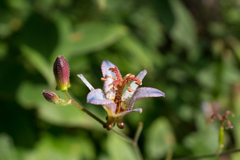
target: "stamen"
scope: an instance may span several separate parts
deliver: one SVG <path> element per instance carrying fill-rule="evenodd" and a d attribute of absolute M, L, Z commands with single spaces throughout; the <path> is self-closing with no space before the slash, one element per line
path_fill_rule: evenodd
<path fill-rule="evenodd" d="M 128 74 L 124 76 L 123 80 L 125 80 L 133 74 Z"/>
<path fill-rule="evenodd" d="M 128 77 L 132 78 L 136 76 L 135 75 L 132 74 Z"/>
<path fill-rule="evenodd" d="M 139 85 L 143 84 L 137 81 L 135 84 Z"/>
<path fill-rule="evenodd" d="M 106 76 L 106 78 L 110 78 L 114 80 L 116 80 L 116 79 L 110 76 Z"/>
<path fill-rule="evenodd" d="M 130 87 L 126 89 L 130 92 L 134 92 L 133 91 Z"/>
<path fill-rule="evenodd" d="M 117 78 L 117 80 L 122 80 L 121 75 L 118 69 L 116 68 L 118 67 L 113 67 L 115 68 L 109 68 L 109 70 L 115 73 Z"/>
<path fill-rule="evenodd" d="M 107 81 L 107 79 L 105 78 L 101 78 L 102 81 Z"/>

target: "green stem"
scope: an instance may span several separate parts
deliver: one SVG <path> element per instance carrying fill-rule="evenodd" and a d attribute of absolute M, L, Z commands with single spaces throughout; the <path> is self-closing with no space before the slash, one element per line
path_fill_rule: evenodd
<path fill-rule="evenodd" d="M 173 152 L 171 149 L 168 151 L 168 153 L 165 160 L 172 160 Z"/>
<path fill-rule="evenodd" d="M 141 152 L 137 143 L 138 140 L 141 133 L 143 127 L 143 123 L 141 122 L 140 122 L 134 138 L 134 139 L 131 138 L 120 132 L 119 132 L 114 129 L 112 129 L 112 131 L 126 140 L 132 144 L 135 149 L 140 160 L 144 160 L 143 159 Z M 97 121 L 104 126 L 105 126 L 105 123 L 100 119 L 89 111 L 82 106 L 71 97 L 68 92 L 64 92 L 66 96 L 67 96 L 70 101 L 71 99 L 71 104 L 77 107 L 86 113 Z"/>
<path fill-rule="evenodd" d="M 219 131 L 219 145 L 217 153 L 219 153 L 217 154 L 221 153 L 224 146 L 223 142 L 224 140 L 224 129 L 223 122 L 222 120 L 221 125 Z"/>
<path fill-rule="evenodd" d="M 133 145 L 134 141 L 132 138 L 131 138 L 122 133 L 117 131 L 118 130 L 113 129 L 109 130 L 112 131 L 124 139 L 130 143 L 132 143 Z"/>
<path fill-rule="evenodd" d="M 134 142 L 137 143 L 138 141 L 143 128 L 143 123 L 141 122 L 140 121 L 136 132 L 134 138 Z"/>
<path fill-rule="evenodd" d="M 64 92 L 67 97 L 71 100 L 71 104 L 77 107 L 86 113 L 94 119 L 104 126 L 105 124 L 103 121 L 89 111 L 83 107 L 77 102 L 73 99 L 71 97 L 68 92 Z"/>
<path fill-rule="evenodd" d="M 143 124 L 144 123 L 140 122 L 139 123 L 137 130 L 135 134 L 133 143 L 132 143 L 135 149 L 140 160 L 143 160 L 143 158 L 142 154 L 138 145 L 138 141 L 143 128 Z"/>

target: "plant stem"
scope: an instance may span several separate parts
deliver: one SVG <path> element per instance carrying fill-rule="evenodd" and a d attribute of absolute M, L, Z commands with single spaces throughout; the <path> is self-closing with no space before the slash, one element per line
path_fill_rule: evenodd
<path fill-rule="evenodd" d="M 111 129 L 112 131 L 126 140 L 131 143 L 136 151 L 138 156 L 140 160 L 143 160 L 143 156 L 142 156 L 141 152 L 137 143 L 141 133 L 142 132 L 143 124 L 141 121 L 138 126 L 138 128 L 134 137 L 134 139 L 131 138 L 122 133 L 117 131 L 118 130 L 112 129 Z M 105 126 L 105 123 L 100 119 L 92 113 L 86 109 L 77 102 L 70 96 L 68 92 L 64 92 L 66 96 L 67 96 L 70 101 L 71 99 L 71 104 L 77 107 L 86 113 L 97 121 L 104 126 Z"/>
<path fill-rule="evenodd" d="M 168 153 L 165 160 L 172 160 L 173 152 L 171 149 L 168 151 Z"/>
<path fill-rule="evenodd" d="M 68 92 L 64 92 L 67 97 L 71 100 L 71 104 L 77 107 L 86 113 L 94 119 L 104 126 L 106 124 L 104 122 L 92 113 L 86 109 L 73 99 L 71 97 Z"/>
<path fill-rule="evenodd" d="M 136 132 L 134 138 L 134 142 L 137 143 L 138 141 L 143 128 L 143 123 L 141 122 L 140 121 Z"/>
<path fill-rule="evenodd" d="M 131 138 L 122 133 L 117 131 L 118 130 L 112 129 L 110 130 L 112 131 L 124 139 L 130 143 L 132 143 L 133 145 L 134 141 L 132 138 Z"/>
<path fill-rule="evenodd" d="M 138 141 L 143 128 L 143 124 L 144 123 L 140 122 L 139 123 L 137 130 L 135 134 L 133 143 L 132 143 L 135 149 L 140 160 L 143 160 L 143 157 L 138 145 Z"/>
<path fill-rule="evenodd" d="M 232 149 L 234 150 L 230 150 L 220 154 L 217 153 L 213 154 L 205 155 L 201 156 L 189 157 L 182 158 L 172 159 L 175 160 L 191 160 L 200 159 L 214 157 L 218 156 L 227 155 L 233 153 L 240 152 L 240 149 Z"/>

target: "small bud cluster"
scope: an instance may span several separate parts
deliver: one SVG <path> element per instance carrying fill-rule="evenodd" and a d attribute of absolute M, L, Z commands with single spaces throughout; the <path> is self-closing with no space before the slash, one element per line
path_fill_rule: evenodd
<path fill-rule="evenodd" d="M 227 117 L 228 114 L 231 114 L 233 116 L 235 115 L 229 110 L 228 109 L 222 117 L 219 113 L 215 113 L 211 116 L 212 120 L 214 117 L 218 117 L 221 122 L 221 127 L 223 127 L 223 122 L 226 121 L 227 122 L 227 126 L 226 129 L 233 128 L 233 127 L 230 121 Z"/>
<path fill-rule="evenodd" d="M 57 90 L 61 90 L 62 92 L 66 92 L 70 86 L 69 77 L 69 67 L 67 62 L 63 56 L 61 55 L 59 55 L 56 59 L 53 66 L 53 71 L 57 85 L 56 88 Z M 43 94 L 44 98 L 48 101 L 55 104 L 60 105 L 67 105 L 71 103 L 71 101 L 69 100 L 67 101 L 58 97 L 59 96 L 55 93 L 50 91 L 45 91 L 44 89 Z"/>

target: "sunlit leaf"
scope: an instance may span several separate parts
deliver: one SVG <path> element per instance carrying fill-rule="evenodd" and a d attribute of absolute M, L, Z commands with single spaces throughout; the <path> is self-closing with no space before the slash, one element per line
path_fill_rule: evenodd
<path fill-rule="evenodd" d="M 60 20 L 60 16 L 55 19 L 60 34 L 60 38 L 58 46 L 54 52 L 52 56 L 52 58 L 56 57 L 56 56 L 61 54 L 65 56 L 65 58 L 68 58 L 74 55 L 84 54 L 103 49 L 119 40 L 121 38 L 125 35 L 126 35 L 127 30 L 125 26 L 121 25 L 104 23 L 100 22 L 90 22 L 82 23 L 74 28 L 70 28 L 72 27 L 67 19 L 63 18 L 63 16 Z"/>
<path fill-rule="evenodd" d="M 189 51 L 188 58 L 191 60 L 195 60 L 198 58 L 199 54 L 197 48 L 197 37 L 196 26 L 193 18 L 190 13 L 187 9 L 182 3 L 181 1 L 172 0 L 168 1 L 170 2 L 175 18 L 175 22 L 173 27 L 171 31 L 170 32 L 171 37 L 178 43 L 183 46 Z"/>
<path fill-rule="evenodd" d="M 52 67 L 47 61 L 40 53 L 33 49 L 25 45 L 22 45 L 21 48 L 21 50 L 25 57 L 32 65 L 34 67 L 39 71 L 46 80 L 48 82 L 49 86 L 53 87 L 55 84 L 55 80 L 53 74 Z"/>
<path fill-rule="evenodd" d="M 168 151 L 173 149 L 173 148 L 175 144 L 175 137 L 173 133 L 171 125 L 166 118 L 158 118 L 152 123 L 146 135 L 146 142 L 145 148 L 147 155 L 150 159 L 158 159 L 162 158 L 167 155 Z"/>
<path fill-rule="evenodd" d="M 44 135 L 36 144 L 35 148 L 31 151 L 30 152 L 26 152 L 24 160 L 43 160 L 41 159 L 48 160 L 56 159 L 59 160 L 70 160 L 89 159 L 95 159 L 95 149 L 93 143 L 86 137 L 82 138 L 78 137 L 69 137 L 65 136 L 57 137 L 53 137 L 49 135 Z"/>
<path fill-rule="evenodd" d="M 14 147 L 12 140 L 8 135 L 4 134 L 0 134 L 0 160 L 18 160 L 19 157 L 18 156 L 17 150 Z"/>
<path fill-rule="evenodd" d="M 70 105 L 66 106 L 61 106 L 55 105 L 45 100 L 42 94 L 43 90 L 48 90 L 48 87 L 43 85 L 44 86 L 34 84 L 27 82 L 25 82 L 20 85 L 21 86 L 18 90 L 17 95 L 17 99 L 20 104 L 26 109 L 37 108 L 39 118 L 49 123 L 60 126 L 79 127 L 83 127 L 89 129 L 98 129 L 102 128 L 102 126 L 85 113 L 78 108 L 74 106 Z M 56 92 L 61 98 L 66 99 L 66 97 L 63 93 L 59 92 Z"/>
<path fill-rule="evenodd" d="M 117 135 L 112 133 L 110 134 L 109 135 L 107 141 L 107 148 L 108 154 L 110 158 L 110 159 L 119 160 L 127 159 L 130 160 L 136 160 L 138 159 L 135 151 L 132 147 L 130 143 L 127 142 Z"/>
<path fill-rule="evenodd" d="M 218 147 L 218 136 L 219 130 L 216 126 L 215 124 L 207 124 L 207 122 L 205 118 L 202 113 L 197 113 L 197 115 L 195 117 L 196 124 L 197 128 L 197 132 L 194 132 L 188 135 L 184 140 L 184 145 L 189 149 L 193 151 L 193 155 L 198 156 L 196 155 L 201 155 L 214 153 L 217 151 Z M 217 159 L 215 158 L 209 158 L 212 159 Z"/>

